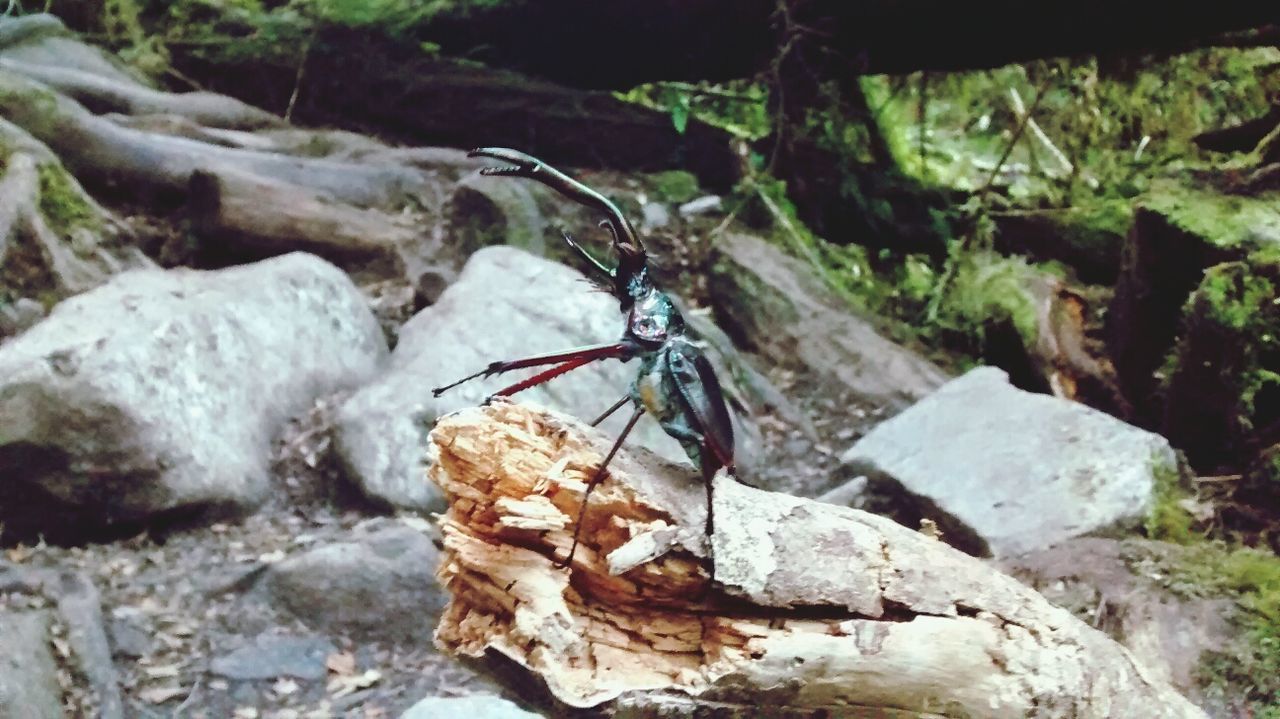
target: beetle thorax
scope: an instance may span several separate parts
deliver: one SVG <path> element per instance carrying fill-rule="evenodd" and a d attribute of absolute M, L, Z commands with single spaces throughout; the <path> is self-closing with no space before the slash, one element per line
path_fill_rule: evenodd
<path fill-rule="evenodd" d="M 679 312 L 666 294 L 653 287 L 636 298 L 629 311 L 627 323 L 627 335 L 647 345 L 662 345 L 669 337 L 683 332 L 683 320 Z"/>

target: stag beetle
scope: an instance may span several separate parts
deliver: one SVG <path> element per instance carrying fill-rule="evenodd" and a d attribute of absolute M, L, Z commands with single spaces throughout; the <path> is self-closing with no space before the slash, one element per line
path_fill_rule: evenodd
<path fill-rule="evenodd" d="M 648 410 L 667 433 L 679 442 L 694 464 L 700 468 L 706 495 L 706 536 L 710 538 L 714 529 L 713 508 L 713 478 L 721 467 L 734 474 L 734 439 L 731 418 L 720 385 L 708 358 L 685 334 L 685 322 L 670 297 L 655 286 L 650 276 L 646 251 L 633 226 L 610 200 L 578 181 L 524 153 L 506 148 L 482 148 L 469 151 L 468 156 L 492 158 L 512 164 L 481 169 L 482 175 L 527 178 L 541 182 L 569 198 L 606 214 L 601 226 L 609 230 L 618 260 L 617 268 L 609 269 L 565 232 L 561 232 L 568 245 L 600 275 L 601 286 L 617 298 L 627 321 L 620 340 L 516 360 L 491 362 L 486 368 L 448 385 L 432 390 L 435 396 L 468 381 L 522 368 L 556 365 L 505 388 L 490 396 L 508 396 L 538 385 L 584 365 L 604 359 L 641 360 L 637 376 L 628 393 L 591 423 L 596 426 L 629 402 L 635 406 L 630 419 L 586 487 L 568 557 L 556 566 L 565 567 L 572 563 L 591 492 L 604 477 L 607 467 L 641 416 Z"/>

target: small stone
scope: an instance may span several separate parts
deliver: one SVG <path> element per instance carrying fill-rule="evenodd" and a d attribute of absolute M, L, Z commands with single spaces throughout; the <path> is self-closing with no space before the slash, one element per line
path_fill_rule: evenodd
<path fill-rule="evenodd" d="M 428 537 L 408 527 L 395 526 L 364 534 L 356 534 L 349 540 L 311 548 L 274 564 L 262 582 L 272 601 L 306 622 L 311 628 L 328 632 L 343 632 L 366 638 L 391 641 L 429 641 L 437 619 L 446 602 L 444 592 L 433 576 L 439 559 L 437 549 Z"/>
<path fill-rule="evenodd" d="M 699 215 L 718 213 L 723 210 L 721 197 L 714 195 L 707 195 L 680 205 L 678 209 L 679 213 L 685 217 L 691 217 Z"/>
<path fill-rule="evenodd" d="M 50 649 L 50 630 L 52 619 L 49 611 L 14 613 L 0 612 L 0 680 L 0 717 L 22 717 L 32 719 L 60 719 L 65 716 L 61 704 L 62 693 L 57 678 L 58 669 Z"/>
<path fill-rule="evenodd" d="M 672 220 L 670 212 L 666 205 L 661 203 L 651 202 L 642 206 L 641 211 L 642 216 L 641 221 L 641 228 L 648 230 L 659 229 L 668 227 Z"/>
<path fill-rule="evenodd" d="M 327 672 L 325 664 L 326 658 L 337 649 L 328 639 L 316 636 L 293 636 L 264 634 L 258 636 L 252 643 L 213 659 L 209 667 L 214 674 L 234 680 L 259 680 L 286 677 L 312 681 L 323 679 Z"/>
<path fill-rule="evenodd" d="M 542 719 L 542 715 L 524 710 L 512 702 L 494 695 L 475 695 L 462 697 L 429 697 L 420 701 L 402 714 L 400 719 L 442 719 L 446 717 L 457 717 L 469 719 Z"/>

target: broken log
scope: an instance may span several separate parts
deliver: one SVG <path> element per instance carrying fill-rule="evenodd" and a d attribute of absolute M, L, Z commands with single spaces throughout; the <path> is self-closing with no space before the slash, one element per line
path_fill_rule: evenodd
<path fill-rule="evenodd" d="M 446 492 L 451 506 L 441 521 L 446 550 L 437 574 L 452 596 L 435 634 L 440 648 L 464 656 L 502 655 L 541 678 L 556 699 L 572 707 L 609 706 L 628 716 L 685 716 L 712 707 L 727 716 L 865 716 L 872 710 L 889 716 L 1056 717 L 1202 717 L 1203 713 L 1138 664 L 1127 650 L 1013 579 L 933 538 L 873 514 L 746 487 L 723 475 L 715 477 L 715 535 L 704 539 L 703 489 L 694 469 L 664 462 L 648 452 L 622 450 L 593 496 L 572 570 L 554 565 L 567 553 L 586 482 L 613 439 L 570 418 L 527 406 L 501 402 L 444 416 L 430 434 L 430 478 Z M 717 582 L 708 581 L 712 560 Z"/>

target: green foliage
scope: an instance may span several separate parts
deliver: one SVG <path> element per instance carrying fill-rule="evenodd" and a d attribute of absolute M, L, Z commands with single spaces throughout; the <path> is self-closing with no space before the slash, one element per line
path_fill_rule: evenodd
<path fill-rule="evenodd" d="M 929 175 L 950 186 L 977 190 L 985 185 L 1021 122 L 1013 108 L 1012 93 L 1016 92 L 1046 136 L 1074 167 L 1069 173 L 1031 131 L 1022 133 L 996 182 L 1016 203 L 1027 206 L 1070 206 L 1095 197 L 1132 198 L 1146 191 L 1156 174 L 1207 157 L 1189 141 L 1195 134 L 1262 115 L 1269 106 L 1265 66 L 1280 61 L 1280 52 L 1272 47 L 1246 50 L 1219 48 L 1201 50 L 1157 61 L 1104 62 L 1091 58 L 1012 65 L 993 70 L 930 75 L 922 122 L 918 75 L 894 80 L 897 90 L 887 102 L 917 146 L 912 154 L 919 158 L 919 138 L 923 134 Z"/>
<path fill-rule="evenodd" d="M 137 0 L 106 0 L 103 4 L 103 26 L 109 41 L 120 48 L 119 53 L 122 59 L 145 74 L 154 76 L 158 75 L 168 68 L 170 59 L 168 52 L 161 38 L 147 32 L 142 23 L 142 9 Z"/>
<path fill-rule="evenodd" d="M 719 83 L 704 82 L 700 83 L 666 82 L 643 84 L 625 92 L 614 93 L 617 98 L 669 113 L 674 127 L 681 135 L 685 132 L 689 118 L 694 118 L 727 131 L 741 138 L 752 140 L 761 138 L 768 134 L 770 126 L 766 108 L 767 92 L 763 85 L 753 81 L 736 80 Z"/>
<path fill-rule="evenodd" d="M 1201 679 L 1215 692 L 1227 696 L 1244 695 L 1256 717 L 1280 717 L 1280 557 L 1265 551 L 1247 548 L 1229 548 L 1219 543 L 1202 543 L 1191 548 L 1191 553 L 1180 562 L 1167 569 L 1169 586 L 1194 596 L 1230 596 L 1235 598 L 1241 611 L 1237 619 L 1244 641 L 1237 651 L 1219 652 L 1207 657 L 1201 667 Z"/>
<path fill-rule="evenodd" d="M 674 203 L 683 203 L 696 198 L 700 191 L 697 178 L 692 173 L 681 170 L 673 170 L 649 175 L 647 184 L 651 189 L 656 200 L 661 202 Z"/>

